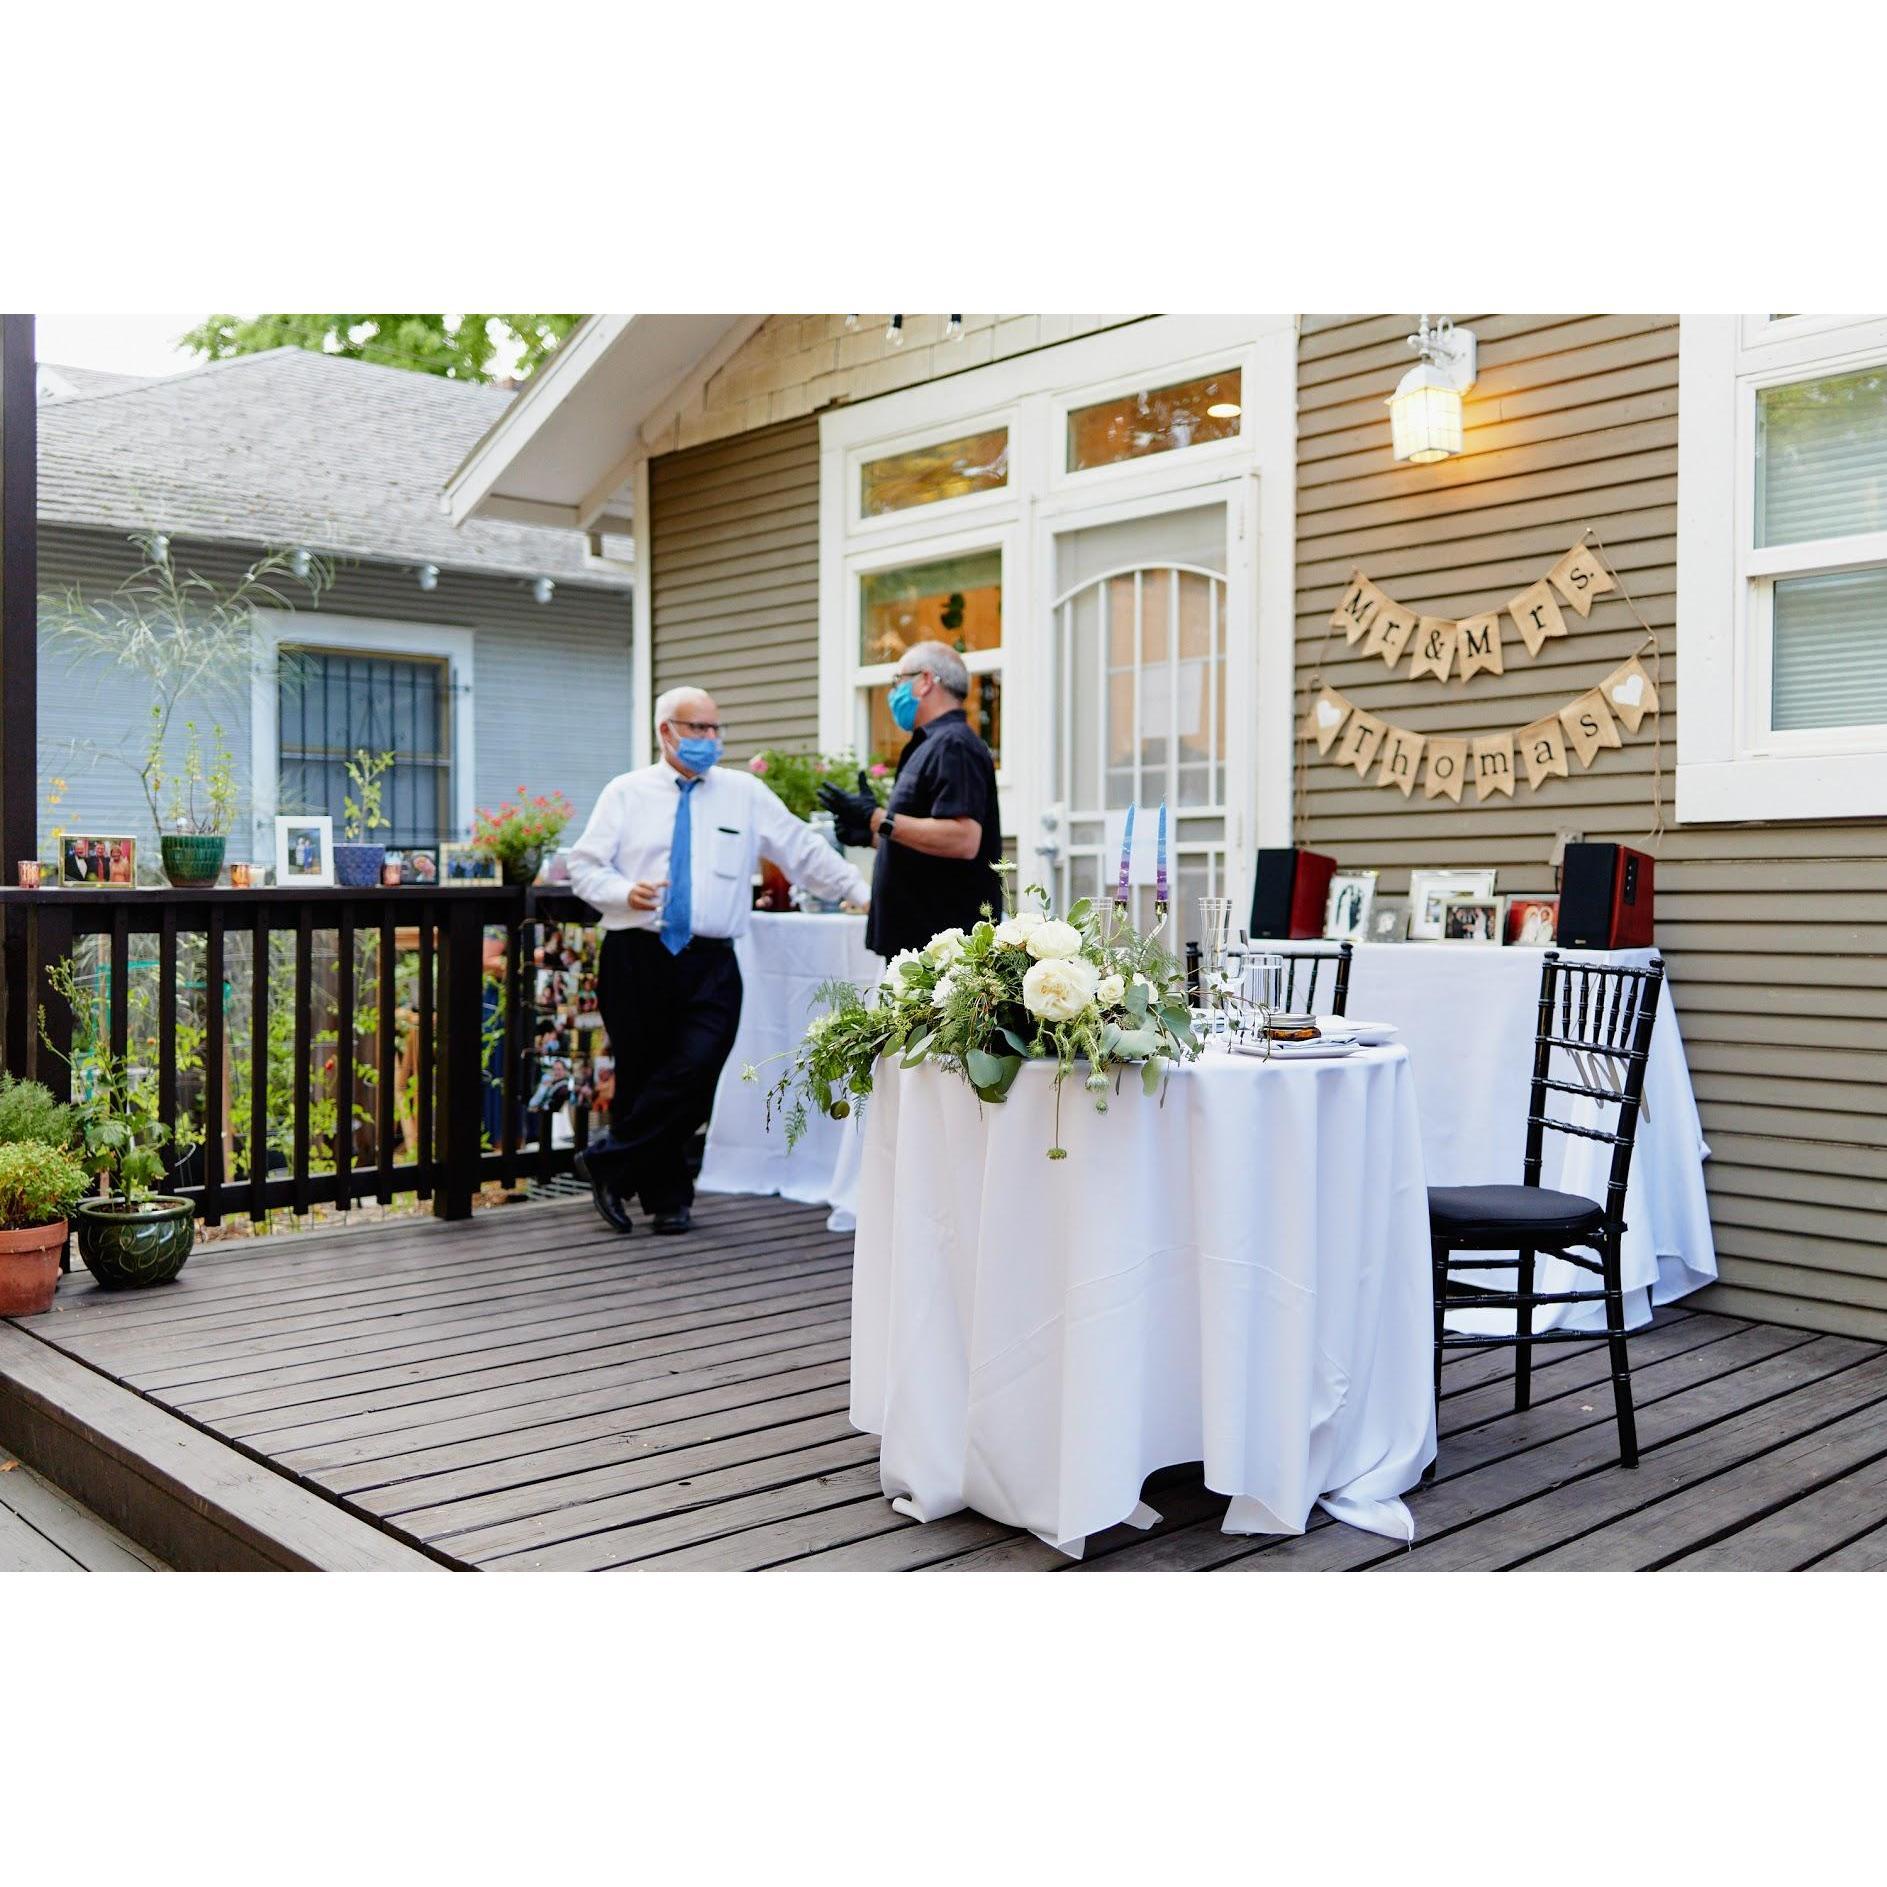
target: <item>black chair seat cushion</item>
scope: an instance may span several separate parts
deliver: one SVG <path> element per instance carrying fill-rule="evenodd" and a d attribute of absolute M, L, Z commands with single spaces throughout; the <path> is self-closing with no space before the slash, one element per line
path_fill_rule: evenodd
<path fill-rule="evenodd" d="M 1428 1194 L 1431 1228 L 1438 1232 L 1454 1234 L 1484 1234 L 1513 1229 L 1517 1245 L 1530 1236 L 1545 1242 L 1571 1240 L 1597 1228 L 1605 1216 L 1601 1205 L 1587 1198 L 1551 1189 L 1521 1185 L 1485 1185 L 1458 1187 L 1430 1187 Z"/>

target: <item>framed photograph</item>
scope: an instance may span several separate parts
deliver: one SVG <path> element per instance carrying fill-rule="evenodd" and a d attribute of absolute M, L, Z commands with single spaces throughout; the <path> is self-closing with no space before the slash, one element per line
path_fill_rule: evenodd
<path fill-rule="evenodd" d="M 1440 940 L 1443 936 L 1443 918 L 1446 904 L 1450 898 L 1492 898 L 1495 892 L 1496 868 L 1415 870 L 1410 873 L 1410 908 L 1409 938 L 1416 940 Z"/>
<path fill-rule="evenodd" d="M 439 864 L 437 852 L 432 849 L 416 848 L 403 853 L 400 881 L 401 886 L 431 886 L 439 881 Z"/>
<path fill-rule="evenodd" d="M 495 885 L 501 882 L 499 863 L 495 855 L 478 849 L 469 844 L 448 842 L 438 847 L 437 882 L 447 886 L 459 886 L 489 884 Z"/>
<path fill-rule="evenodd" d="M 1556 895 L 1514 895 L 1507 898 L 1506 942 L 1513 945 L 1550 946 L 1556 941 L 1560 897 Z"/>
<path fill-rule="evenodd" d="M 95 886 L 129 887 L 135 884 L 137 841 L 133 837 L 114 835 L 91 835 L 67 833 L 59 841 L 59 882 L 66 887 Z"/>
<path fill-rule="evenodd" d="M 1505 899 L 1498 897 L 1457 897 L 1446 900 L 1443 915 L 1443 941 L 1499 946 L 1502 941 Z"/>
<path fill-rule="evenodd" d="M 1323 935 L 1327 940 L 1360 940 L 1363 936 L 1374 898 L 1377 874 L 1374 870 L 1364 871 L 1338 871 L 1333 875 L 1328 890 Z"/>
<path fill-rule="evenodd" d="M 330 816 L 293 814 L 275 817 L 275 882 L 277 886 L 311 887 L 334 885 L 332 820 Z"/>
<path fill-rule="evenodd" d="M 1407 939 L 1410 916 L 1410 901 L 1405 898 L 1379 898 L 1374 901 L 1363 936 L 1366 941 L 1381 943 L 1399 943 Z"/>

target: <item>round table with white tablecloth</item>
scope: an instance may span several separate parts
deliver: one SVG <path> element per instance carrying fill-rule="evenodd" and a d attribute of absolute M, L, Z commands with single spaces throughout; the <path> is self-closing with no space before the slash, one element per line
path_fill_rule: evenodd
<path fill-rule="evenodd" d="M 770 1130 L 766 1118 L 766 1093 L 787 1065 L 780 1057 L 791 1055 L 819 1007 L 815 992 L 828 981 L 844 980 L 867 989 L 882 976 L 883 961 L 865 947 L 865 918 L 859 915 L 755 912 L 735 947 L 744 985 L 739 1031 L 717 1087 L 699 1188 L 709 1192 L 775 1194 L 797 1201 L 832 1205 L 834 1230 L 848 1230 L 858 1167 L 858 1136 L 851 1121 L 832 1121 L 814 1112 L 798 1145 L 789 1154 L 784 1123 L 776 1115 Z M 742 1069 L 751 1063 L 760 1069 L 757 1082 L 743 1082 Z"/>
<path fill-rule="evenodd" d="M 1401 1498 L 1434 1453 L 1431 1292 L 1420 1132 L 1407 1053 L 1394 1045 L 1338 1059 L 1268 1063 L 1218 1052 L 1173 1071 L 1162 1098 L 1145 1096 L 1133 1071 L 1100 1115 L 1075 1074 L 1060 1096 L 1061 1161 L 1046 1158 L 1057 1131 L 1051 1066 L 1025 1065 L 1005 1104 L 985 1107 L 961 1077 L 935 1065 L 882 1070 L 866 1117 L 854 1268 L 851 1420 L 882 1438 L 881 1485 L 903 1510 L 925 1521 L 969 1507 L 1078 1555 L 1086 1535 L 1127 1520 L 1152 1524 L 1139 1495 L 1149 1473 L 1201 1460 L 1207 1485 L 1230 1496 L 1228 1532 L 1299 1532 L 1319 1502 L 1339 1518 L 1403 1539 L 1412 1527 Z"/>
<path fill-rule="evenodd" d="M 1521 1182 L 1543 952 L 1528 947 L 1412 942 L 1356 945 L 1347 1009 L 1350 1019 L 1393 1022 L 1409 1052 L 1419 1097 L 1426 1170 L 1434 1186 Z M 1668 977 L 1661 995 L 1647 1066 L 1645 1096 L 1627 1194 L 1621 1263 L 1629 1327 L 1648 1322 L 1653 1308 L 1714 1281 L 1717 1267 L 1701 1163 L 1707 1158 L 1672 988 Z M 1591 1140 L 1547 1133 L 1542 1185 L 1603 1201 L 1611 1148 Z M 1540 1306 L 1534 1327 L 1604 1328 L 1602 1304 Z M 1544 1257 L 1535 1281 L 1542 1292 L 1591 1288 L 1590 1275 Z M 1647 966 L 1657 952 L 1642 949 L 1607 952 L 1561 949 L 1561 961 Z M 1456 1311 L 1450 1326 L 1466 1331 L 1513 1330 L 1512 1312 Z M 1591 1103 L 1555 1095 L 1551 1108 L 1583 1125 L 1611 1125 Z M 1511 1283 L 1511 1274 L 1489 1274 L 1487 1282 Z"/>

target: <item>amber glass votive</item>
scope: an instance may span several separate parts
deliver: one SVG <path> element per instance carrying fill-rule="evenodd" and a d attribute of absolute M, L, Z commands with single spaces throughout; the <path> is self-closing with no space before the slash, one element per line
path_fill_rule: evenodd
<path fill-rule="evenodd" d="M 25 889 L 37 889 L 41 887 L 43 866 L 40 860 L 22 860 L 17 863 L 18 887 Z"/>
<path fill-rule="evenodd" d="M 234 862 L 230 866 L 230 883 L 232 888 L 250 888 L 252 881 L 252 868 L 248 863 Z"/>

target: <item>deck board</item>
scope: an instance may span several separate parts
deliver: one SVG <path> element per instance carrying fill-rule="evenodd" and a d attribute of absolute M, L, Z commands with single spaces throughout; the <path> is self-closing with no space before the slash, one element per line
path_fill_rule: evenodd
<path fill-rule="evenodd" d="M 24 1464 L 0 1454 L 5 1467 L 0 1473 L 0 1571 L 44 1570 L 57 1571 L 140 1572 L 166 1570 L 159 1561 Z"/>
<path fill-rule="evenodd" d="M 919 1526 L 881 1497 L 875 1444 L 848 1421 L 850 1240 L 825 1231 L 823 1210 L 770 1200 L 703 1198 L 690 1239 L 617 1238 L 580 1202 L 506 1209 L 457 1226 L 428 1221 L 209 1247 L 163 1292 L 103 1294 L 81 1276 L 63 1282 L 56 1311 L 22 1329 L 405 1543 L 456 1564 L 486 1570 L 1437 1570 L 1504 1567 L 1887 1568 L 1887 1347 L 1669 1307 L 1631 1341 L 1644 1463 L 1632 1474 L 1617 1468 L 1607 1357 L 1602 1343 L 1553 1346 L 1536 1355 L 1532 1410 L 1514 1413 L 1508 1352 L 1451 1351 L 1444 1373 L 1438 1473 L 1409 1497 L 1419 1532 L 1413 1549 L 1315 1516 L 1302 1536 L 1282 1539 L 1223 1535 L 1224 1501 L 1185 1465 L 1155 1475 L 1146 1492 L 1159 1523 L 1095 1535 L 1077 1563 L 1030 1536 L 971 1512 Z M 0 1552 L 79 1563 L 46 1525 L 7 1510 L 0 1486 Z"/>

